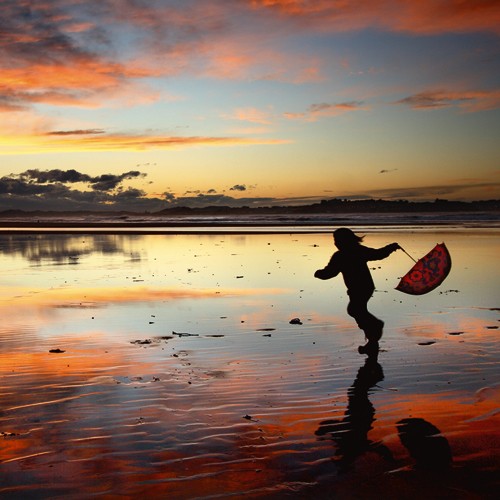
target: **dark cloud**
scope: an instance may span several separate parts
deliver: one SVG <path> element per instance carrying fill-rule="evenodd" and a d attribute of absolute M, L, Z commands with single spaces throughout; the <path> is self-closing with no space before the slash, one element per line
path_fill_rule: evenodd
<path fill-rule="evenodd" d="M 491 192 L 491 199 L 497 199 L 500 191 L 500 183 L 496 182 L 466 182 L 449 185 L 437 185 L 414 187 L 395 188 L 376 190 L 364 194 L 365 198 L 380 198 L 388 200 L 399 200 L 404 199 L 412 201 L 433 201 L 436 197 L 448 199 L 485 199 L 484 193 Z"/>
<path fill-rule="evenodd" d="M 237 184 L 230 188 L 231 191 L 246 191 L 246 186 L 241 184 Z"/>
<path fill-rule="evenodd" d="M 333 111 L 342 110 L 346 110 L 355 109 L 363 106 L 363 101 L 350 101 L 348 102 L 338 103 L 334 104 L 326 103 L 311 104 L 308 110 L 311 113 L 319 113 Z"/>
<path fill-rule="evenodd" d="M 145 196 L 146 192 L 142 190 L 130 187 L 126 190 L 121 191 L 115 195 L 115 198 L 120 201 L 137 199 Z"/>
<path fill-rule="evenodd" d="M 131 171 L 116 175 L 112 174 L 105 174 L 94 177 L 79 172 L 73 169 L 65 170 L 56 169 L 43 171 L 32 169 L 17 175 L 13 174 L 0 178 L 0 210 L 11 209 L 36 210 L 97 210 L 101 209 L 128 210 L 160 210 L 166 206 L 166 200 L 152 199 L 146 198 L 146 193 L 139 189 L 131 187 L 125 189 L 121 184 L 124 180 L 142 177 L 146 175 L 138 171 Z M 83 183 L 92 189 L 74 189 L 69 186 L 77 183 Z"/>
<path fill-rule="evenodd" d="M 42 194 L 47 191 L 47 187 L 32 183 L 26 182 L 20 179 L 7 177 L 2 177 L 0 180 L 0 194 L 4 194 L 20 196 L 29 196 Z"/>
<path fill-rule="evenodd" d="M 92 178 L 90 181 L 92 189 L 99 191 L 110 191 L 116 188 L 123 180 L 127 179 L 131 179 L 145 175 L 138 171 L 131 171 L 126 173 L 118 175 L 108 174 L 104 174 L 100 176 Z"/>
<path fill-rule="evenodd" d="M 82 182 L 89 184 L 94 191 L 111 191 L 115 189 L 126 179 L 133 179 L 139 177 L 143 177 L 146 175 L 138 171 L 131 171 L 121 174 L 104 174 L 93 177 L 79 172 L 73 169 L 65 170 L 55 169 L 42 171 L 37 169 L 30 169 L 18 175 L 20 180 L 30 184 L 63 183 L 62 184 Z M 14 180 L 15 176 L 8 179 Z"/>
<path fill-rule="evenodd" d="M 189 195 L 196 195 L 205 194 L 212 195 L 217 193 L 217 190 L 212 188 L 206 191 L 203 191 L 199 189 L 193 190 L 188 190 L 184 192 L 184 196 Z"/>
<path fill-rule="evenodd" d="M 200 208 L 213 206 L 214 207 L 227 207 L 254 206 L 270 205 L 277 201 L 275 198 L 266 198 L 262 197 L 258 198 L 236 198 L 222 194 L 206 194 L 200 193 L 195 196 L 185 196 L 177 197 L 171 193 L 164 193 L 169 207 L 183 207 Z"/>
<path fill-rule="evenodd" d="M 56 131 L 52 131 L 47 133 L 46 135 L 53 136 L 59 136 L 82 135 L 90 135 L 103 134 L 106 132 L 102 129 L 83 129 L 82 130 L 78 130 Z"/>
<path fill-rule="evenodd" d="M 2 35 L 2 52 L 8 46 L 9 54 L 17 59 L 11 65 L 21 65 L 26 62 L 35 63 L 39 62 L 42 55 L 44 61 L 51 61 L 65 59 L 68 54 L 77 55 L 82 55 L 81 49 L 77 48 L 72 40 L 62 29 L 65 24 L 61 21 L 68 18 L 62 10 L 63 3 L 56 0 L 47 5 L 45 2 L 20 2 L 16 0 L 3 0 L 0 7 L 0 31 Z"/>
<path fill-rule="evenodd" d="M 455 93 L 443 91 L 426 91 L 403 98 L 395 103 L 398 104 L 406 105 L 416 109 L 428 109 L 449 107 L 461 102 L 471 101 L 472 97 L 465 95 L 458 95 Z"/>
<path fill-rule="evenodd" d="M 91 182 L 92 178 L 73 169 L 65 171 L 59 169 L 55 169 L 43 171 L 36 169 L 31 169 L 20 174 L 20 179 L 30 182 L 40 183 L 40 184 L 57 182 L 64 183 Z"/>
<path fill-rule="evenodd" d="M 314 103 L 309 106 L 305 112 L 288 112 L 283 115 L 290 119 L 295 119 L 313 121 L 322 117 L 328 117 L 337 116 L 342 114 L 365 109 L 363 101 L 346 101 L 348 102 L 336 103 Z"/>
<path fill-rule="evenodd" d="M 174 193 L 170 192 L 167 192 L 163 193 L 164 198 L 166 202 L 171 203 L 175 202 L 175 200 L 176 198 Z"/>

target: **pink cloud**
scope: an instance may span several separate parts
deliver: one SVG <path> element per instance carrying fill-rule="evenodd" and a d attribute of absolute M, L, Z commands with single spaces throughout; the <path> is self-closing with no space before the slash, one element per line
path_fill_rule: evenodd
<path fill-rule="evenodd" d="M 315 121 L 321 118 L 338 116 L 350 112 L 369 109 L 361 102 L 355 101 L 349 101 L 351 102 L 346 102 L 334 104 L 325 103 L 313 104 L 304 112 L 295 113 L 287 112 L 284 116 L 289 119 L 308 121 Z"/>
<path fill-rule="evenodd" d="M 303 0 L 249 0 L 249 5 L 255 9 L 275 10 L 279 15 L 293 18 L 304 25 L 321 27 L 333 31 L 348 31 L 376 27 L 390 31 L 424 34 L 434 34 L 454 32 L 465 32 L 488 31 L 500 34 L 500 4 L 495 0 L 450 0 L 446 1 L 426 0 L 367 0 L 361 3 L 355 0 L 345 0 L 341 2 L 333 2 L 329 0 L 317 0 L 313 2 L 307 2 Z"/>
<path fill-rule="evenodd" d="M 229 118 L 241 121 L 266 125 L 271 123 L 272 119 L 270 111 L 264 110 L 260 110 L 256 108 L 250 107 L 245 108 L 239 108 L 234 110 L 232 114 Z"/>
<path fill-rule="evenodd" d="M 299 84 L 324 81 L 327 63 L 320 55 L 303 52 L 296 48 L 292 53 L 286 44 L 289 35 L 301 28 L 333 33 L 370 28 L 418 34 L 436 34 L 445 32 L 500 31 L 500 2 L 480 0 L 419 1 L 409 0 L 367 0 L 360 5 L 358 1 L 304 0 L 235 0 L 228 10 L 226 2 L 137 2 L 129 0 L 107 4 L 90 0 L 76 10 L 73 3 L 54 0 L 50 2 L 37 2 L 27 22 L 14 2 L 4 4 L 0 9 L 0 16 L 10 21 L 0 43 L 0 112 L 4 114 L 29 108 L 38 103 L 60 106 L 98 107 L 125 103 L 129 105 L 154 102 L 160 99 L 172 99 L 149 86 L 145 79 L 183 74 L 196 77 L 250 81 L 269 80 Z M 302 113 L 286 113 L 287 118 L 312 120 L 365 108 L 356 103 L 328 104 Z M 455 104 L 466 110 L 489 109 L 496 106 L 499 97 L 487 92 L 482 95 L 466 96 Z M 454 105 L 444 98 L 427 95 L 428 107 Z M 425 107 L 425 96 L 409 96 L 406 103 L 419 108 Z M 134 41 L 121 50 L 122 37 L 113 34 L 126 32 Z M 247 120 L 256 123 L 267 123 L 255 115 Z M 349 69 L 348 60 L 338 57 L 345 70 Z"/>
<path fill-rule="evenodd" d="M 31 135 L 13 134 L 8 137 L 3 149 L 4 154 L 82 151 L 127 151 L 162 150 L 206 146 L 240 146 L 260 144 L 270 145 L 288 143 L 284 140 L 262 139 L 244 137 L 204 136 L 179 136 L 136 134 L 111 134 L 99 129 L 97 134 L 96 130 L 90 129 L 85 133 L 78 134 L 74 129 L 66 131 L 57 129 L 56 133 L 48 131 Z"/>
<path fill-rule="evenodd" d="M 395 102 L 399 104 L 407 105 L 414 109 L 433 109 L 451 107 L 457 107 L 466 112 L 474 112 L 490 110 L 500 107 L 500 90 L 484 91 L 458 91 L 436 90 L 429 90 L 414 94 Z"/>

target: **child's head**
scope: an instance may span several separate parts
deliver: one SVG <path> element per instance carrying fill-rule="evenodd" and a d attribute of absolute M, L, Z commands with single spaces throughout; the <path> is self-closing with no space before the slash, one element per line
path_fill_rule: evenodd
<path fill-rule="evenodd" d="M 358 246 L 363 240 L 363 236 L 358 236 L 351 230 L 347 228 L 340 228 L 335 230 L 333 234 L 335 244 L 339 250 L 348 249 Z"/>

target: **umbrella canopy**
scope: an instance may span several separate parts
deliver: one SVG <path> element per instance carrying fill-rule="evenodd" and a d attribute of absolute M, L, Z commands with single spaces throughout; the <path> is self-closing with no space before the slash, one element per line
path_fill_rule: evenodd
<path fill-rule="evenodd" d="M 401 279 L 396 289 L 402 292 L 414 295 L 421 295 L 431 291 L 440 285 L 449 274 L 451 267 L 451 257 L 444 243 L 436 245 L 427 255 L 418 260 L 408 273 Z"/>

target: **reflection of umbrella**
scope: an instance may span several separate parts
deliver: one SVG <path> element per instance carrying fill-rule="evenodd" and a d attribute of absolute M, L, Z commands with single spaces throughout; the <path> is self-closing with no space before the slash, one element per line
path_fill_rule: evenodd
<path fill-rule="evenodd" d="M 402 278 L 396 289 L 402 292 L 414 295 L 419 295 L 427 293 L 434 289 L 442 283 L 449 273 L 451 268 L 451 257 L 444 243 L 436 245 L 427 255 L 417 261 L 410 271 Z"/>

